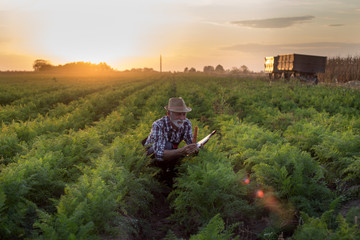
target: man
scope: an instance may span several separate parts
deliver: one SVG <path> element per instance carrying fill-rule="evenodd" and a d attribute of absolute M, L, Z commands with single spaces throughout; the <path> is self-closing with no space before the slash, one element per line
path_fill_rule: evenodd
<path fill-rule="evenodd" d="M 167 106 L 163 107 L 167 110 L 167 115 L 153 123 L 151 131 L 144 144 L 147 148 L 147 154 L 152 156 L 154 159 L 154 165 L 162 168 L 165 180 L 172 183 L 172 178 L 174 175 L 174 169 L 176 165 L 182 157 L 198 152 L 199 150 L 196 143 L 192 143 L 193 135 L 191 122 L 186 118 L 186 114 L 192 110 L 191 108 L 187 107 L 183 99 L 181 97 L 177 98 L 170 98 Z M 184 140 L 187 145 L 183 146 L 182 148 L 178 148 L 179 143 Z"/>

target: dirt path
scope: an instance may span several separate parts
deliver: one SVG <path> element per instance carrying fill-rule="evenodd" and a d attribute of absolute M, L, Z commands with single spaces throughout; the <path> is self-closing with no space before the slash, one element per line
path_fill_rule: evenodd
<path fill-rule="evenodd" d="M 167 199 L 168 194 L 170 193 L 171 189 L 164 186 L 161 192 L 158 193 L 154 193 L 155 202 L 152 208 L 153 215 L 150 219 L 150 223 L 152 231 L 152 236 L 148 239 L 163 239 L 173 224 L 168 218 L 171 214 L 172 212 L 170 208 L 169 202 Z"/>
<path fill-rule="evenodd" d="M 340 213 L 341 213 L 343 217 L 346 217 L 346 215 L 351 208 L 354 207 L 360 207 L 360 200 L 353 200 L 349 201 L 341 207 Z"/>

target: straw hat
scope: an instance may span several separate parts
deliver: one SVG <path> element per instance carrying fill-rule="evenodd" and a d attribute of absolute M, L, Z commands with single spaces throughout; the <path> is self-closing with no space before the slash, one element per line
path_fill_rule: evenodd
<path fill-rule="evenodd" d="M 181 97 L 177 98 L 176 97 L 174 98 L 170 98 L 168 102 L 168 105 L 164 107 L 167 111 L 178 112 L 190 112 L 192 109 L 189 107 L 187 107 L 184 101 Z"/>

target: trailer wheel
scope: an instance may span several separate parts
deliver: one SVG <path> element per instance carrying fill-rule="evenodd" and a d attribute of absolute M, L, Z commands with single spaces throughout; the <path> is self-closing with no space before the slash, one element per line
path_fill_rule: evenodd
<path fill-rule="evenodd" d="M 284 73 L 284 77 L 286 80 L 290 80 L 291 73 Z"/>
<path fill-rule="evenodd" d="M 318 83 L 318 78 L 316 74 L 315 77 L 314 84 L 317 85 Z"/>

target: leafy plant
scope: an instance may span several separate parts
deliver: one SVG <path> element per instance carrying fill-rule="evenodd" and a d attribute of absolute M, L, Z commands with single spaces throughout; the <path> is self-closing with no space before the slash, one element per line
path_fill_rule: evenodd
<path fill-rule="evenodd" d="M 259 183 L 263 186 L 271 187 L 281 199 L 287 199 L 298 209 L 306 212 L 312 215 L 316 215 L 324 211 L 326 204 L 330 202 L 333 197 L 323 181 L 324 172 L 320 165 L 305 152 L 301 152 L 297 148 L 293 147 L 288 144 L 284 145 L 279 145 L 267 144 L 256 154 L 245 161 L 251 168 L 258 183 Z"/>
<path fill-rule="evenodd" d="M 293 237 L 296 240 L 301 240 L 310 239 L 314 240 L 327 239 L 333 240 L 340 239 L 348 240 L 357 239 L 360 237 L 360 232 L 357 225 L 349 225 L 345 220 L 342 215 L 339 214 L 336 220 L 338 224 L 336 229 L 329 229 L 327 223 L 321 218 L 311 218 L 305 214 L 301 214 L 304 220 L 304 224 L 300 226 L 296 231 Z"/>
<path fill-rule="evenodd" d="M 232 222 L 239 218 L 243 217 L 251 211 L 249 204 L 245 199 L 246 194 L 246 190 L 242 183 L 244 176 L 243 172 L 234 173 L 231 165 L 222 154 L 216 154 L 213 152 L 201 152 L 198 157 L 194 157 L 193 161 L 183 165 L 184 172 L 177 179 L 175 185 L 175 190 L 170 193 L 169 197 L 172 201 L 172 206 L 174 209 L 173 219 L 183 226 L 186 232 L 190 233 L 195 231 L 198 227 L 206 223 L 218 213 L 227 221 Z"/>
<path fill-rule="evenodd" d="M 190 240 L 210 240 L 208 239 L 217 240 L 236 239 L 238 238 L 233 238 L 233 234 L 231 230 L 225 230 L 225 224 L 223 220 L 220 216 L 220 214 L 216 214 L 205 226 L 203 226 L 197 234 L 190 237 Z"/>

